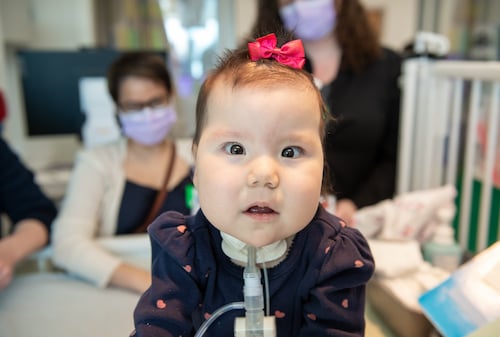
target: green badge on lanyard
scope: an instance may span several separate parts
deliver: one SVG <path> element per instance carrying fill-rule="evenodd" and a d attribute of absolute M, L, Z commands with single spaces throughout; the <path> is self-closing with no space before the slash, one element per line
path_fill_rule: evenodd
<path fill-rule="evenodd" d="M 196 189 L 193 184 L 187 184 L 185 188 L 185 200 L 186 206 L 190 209 L 191 213 L 192 214 L 196 213 L 199 207 L 198 197 Z"/>

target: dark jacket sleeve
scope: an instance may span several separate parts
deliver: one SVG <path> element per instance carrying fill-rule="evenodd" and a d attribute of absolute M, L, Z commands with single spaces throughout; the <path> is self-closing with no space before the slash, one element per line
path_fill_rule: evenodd
<path fill-rule="evenodd" d="M 304 305 L 305 323 L 302 327 L 299 336 L 337 336 L 342 337 L 364 336 L 365 324 L 365 292 L 366 284 L 372 276 L 375 268 L 373 259 L 370 249 L 366 240 L 358 230 L 346 226 L 338 236 L 325 240 L 326 249 L 318 249 L 318 254 L 324 254 L 323 262 L 317 272 L 316 285 L 311 289 L 309 298 Z"/>
<path fill-rule="evenodd" d="M 195 335 L 191 316 L 200 302 L 201 296 L 195 274 L 193 244 L 191 233 L 185 225 L 184 216 L 175 212 L 165 212 L 151 224 L 148 230 L 150 236 L 152 248 L 152 283 L 150 287 L 141 297 L 134 312 L 135 332 L 130 336 L 151 337 L 166 337 L 189 336 Z"/>
<path fill-rule="evenodd" d="M 50 232 L 51 225 L 56 215 L 56 208 L 54 204 L 42 191 L 35 181 L 33 173 L 25 166 L 17 155 L 13 152 L 5 141 L 0 138 L 0 212 L 5 213 L 15 226 L 19 221 L 26 219 L 36 219 L 42 222 Z"/>

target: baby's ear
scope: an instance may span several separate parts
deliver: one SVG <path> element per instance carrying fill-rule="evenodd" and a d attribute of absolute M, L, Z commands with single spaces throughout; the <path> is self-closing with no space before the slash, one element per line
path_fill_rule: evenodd
<path fill-rule="evenodd" d="M 191 147 L 191 151 L 192 153 L 193 159 L 196 159 L 197 148 L 197 144 L 193 143 Z"/>
<path fill-rule="evenodd" d="M 193 169 L 193 184 L 196 189 L 198 184 L 197 183 L 198 176 L 197 178 L 197 173 L 196 164 Z"/>
<path fill-rule="evenodd" d="M 197 185 L 197 155 L 197 146 L 198 145 L 194 144 L 192 146 L 193 168 L 193 183 L 196 189 Z"/>

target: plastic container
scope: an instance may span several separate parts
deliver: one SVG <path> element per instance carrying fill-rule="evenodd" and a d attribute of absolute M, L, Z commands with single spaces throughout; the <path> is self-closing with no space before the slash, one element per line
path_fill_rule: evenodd
<path fill-rule="evenodd" d="M 434 266 L 438 267 L 450 272 L 456 270 L 461 263 L 462 257 L 462 250 L 455 240 L 454 235 L 454 230 L 451 224 L 455 213 L 454 209 L 450 209 L 446 208 L 438 212 L 439 224 L 435 229 L 432 239 L 423 245 L 423 256 L 425 260 L 429 262 Z"/>

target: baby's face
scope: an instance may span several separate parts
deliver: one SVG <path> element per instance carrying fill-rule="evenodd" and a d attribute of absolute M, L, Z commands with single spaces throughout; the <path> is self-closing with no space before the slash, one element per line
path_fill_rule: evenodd
<path fill-rule="evenodd" d="M 195 173 L 194 180 L 203 212 L 214 226 L 246 243 L 256 247 L 262 247 L 295 234 L 308 224 L 316 212 L 321 189 L 323 166 L 323 156 L 320 133 L 320 112 L 316 94 L 312 89 L 296 88 L 286 85 L 269 88 L 259 88 L 245 87 L 234 89 L 218 83 L 210 96 L 207 107 L 207 119 L 195 153 Z"/>

